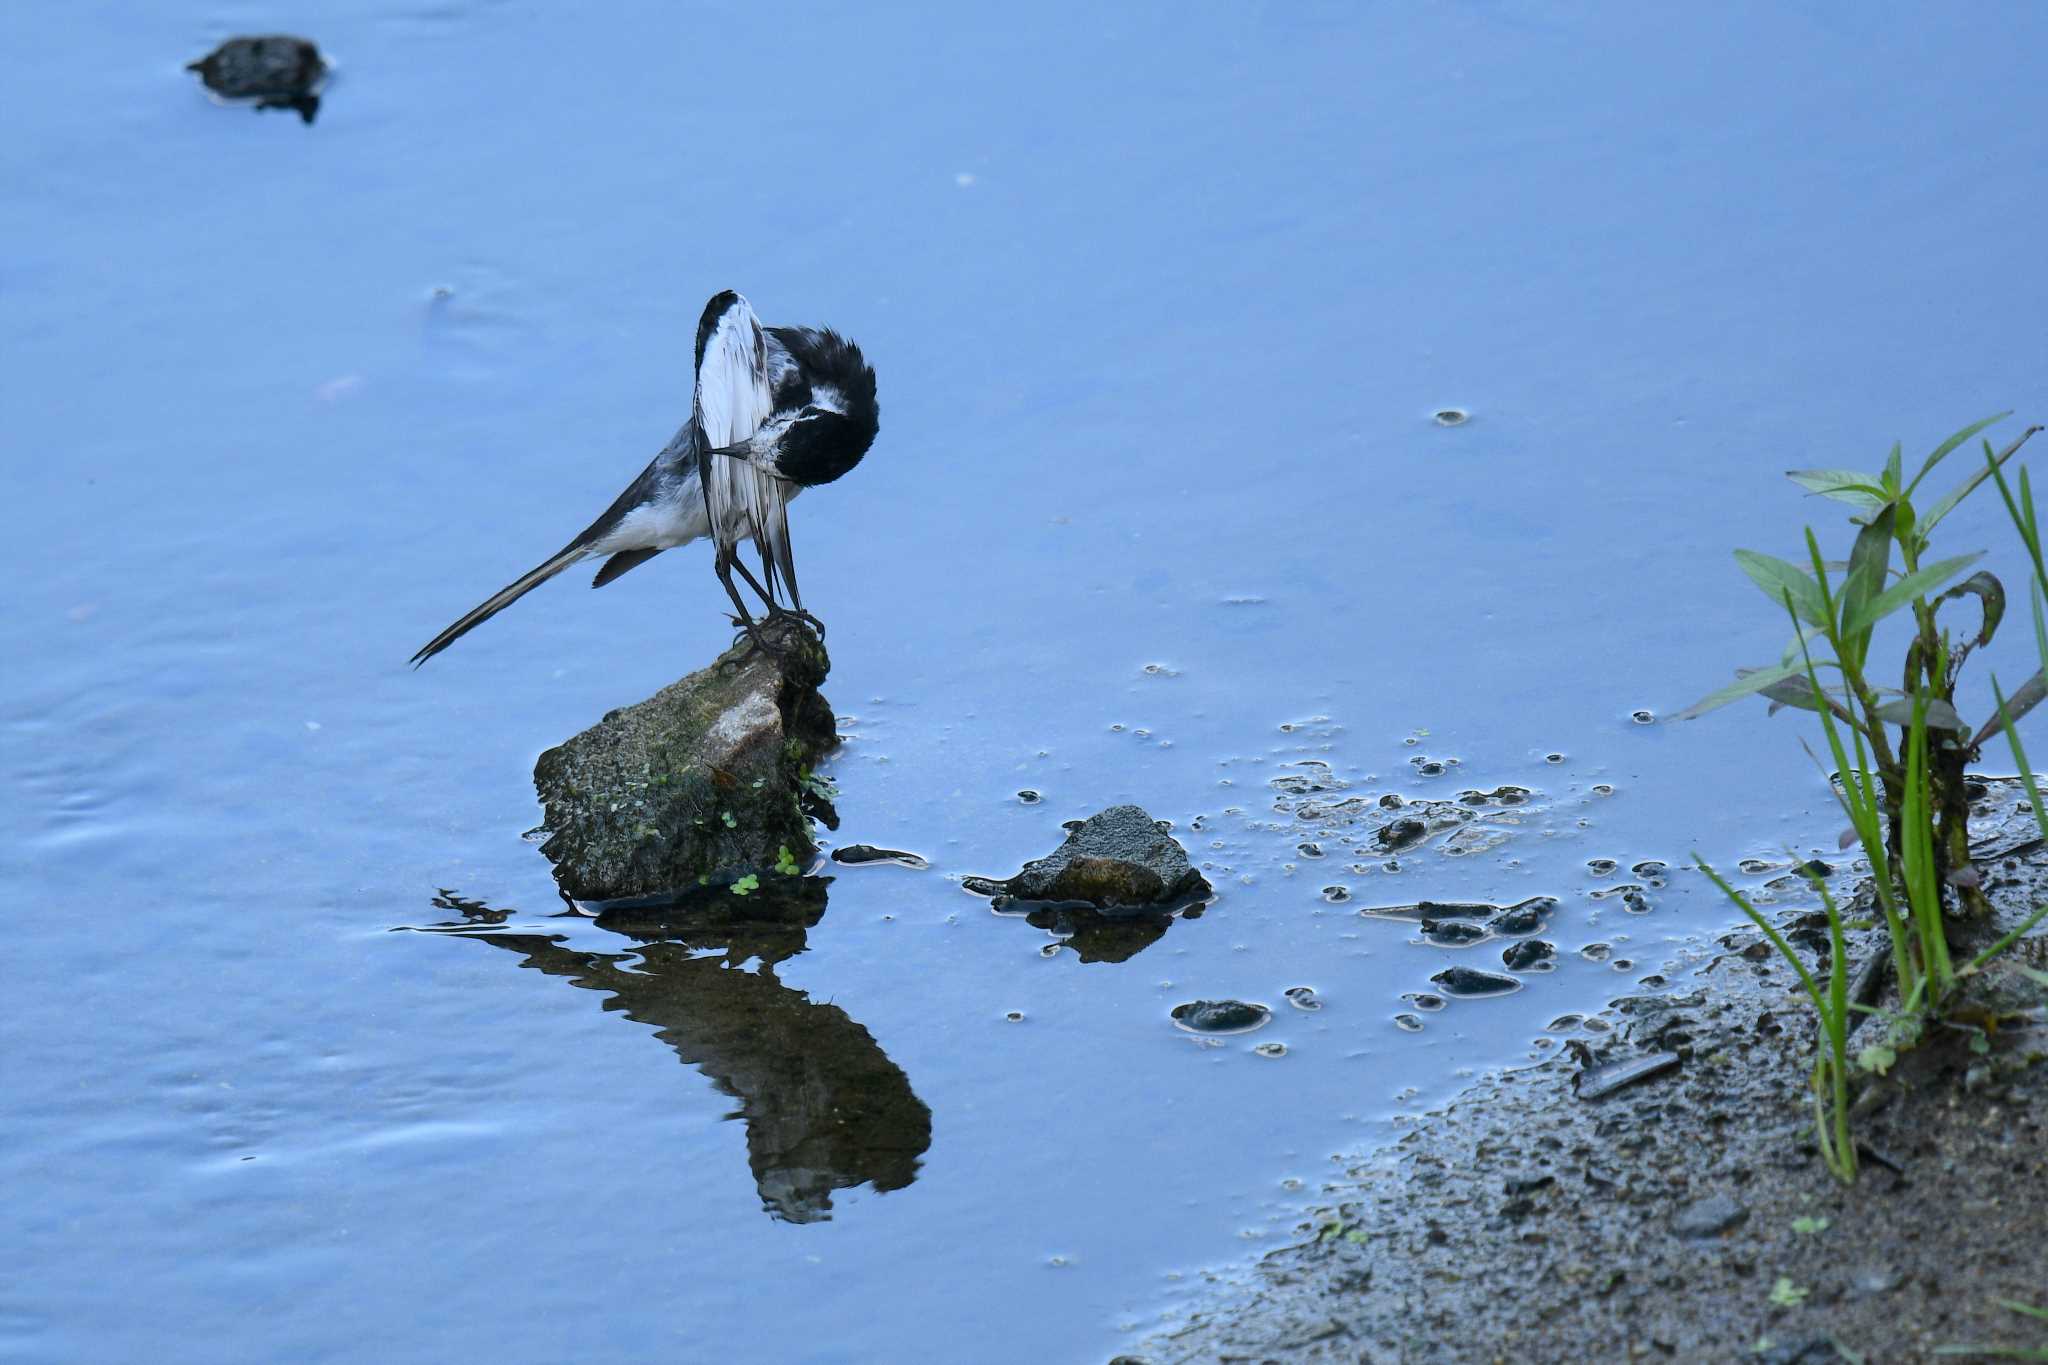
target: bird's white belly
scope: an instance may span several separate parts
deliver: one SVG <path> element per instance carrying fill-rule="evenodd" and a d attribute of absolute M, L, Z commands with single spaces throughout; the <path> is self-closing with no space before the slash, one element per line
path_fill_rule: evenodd
<path fill-rule="evenodd" d="M 638 506 L 628 513 L 612 531 L 593 547 L 600 554 L 632 549 L 664 549 L 688 543 L 706 535 L 707 519 L 701 496 L 693 482 L 685 491 L 692 496 L 664 498 Z"/>

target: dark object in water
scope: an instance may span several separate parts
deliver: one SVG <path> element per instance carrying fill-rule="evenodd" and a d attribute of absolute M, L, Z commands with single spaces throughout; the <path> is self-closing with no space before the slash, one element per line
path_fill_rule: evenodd
<path fill-rule="evenodd" d="M 1273 1012 L 1264 1005 L 1234 1000 L 1199 1000 L 1176 1006 L 1170 1013 L 1176 1026 L 1190 1032 L 1213 1035 L 1238 1034 L 1253 1031 L 1270 1021 Z"/>
<path fill-rule="evenodd" d="M 1375 840 L 1384 851 L 1397 852 L 1412 846 L 1427 837 L 1428 827 L 1422 820 L 1411 817 L 1405 817 L 1393 821 L 1374 832 Z"/>
<path fill-rule="evenodd" d="M 1057 937 L 1083 963 L 1125 961 L 1160 939 L 1177 918 L 1174 914 L 1155 912 L 1105 912 L 1080 902 L 1023 903 L 1026 922 Z M 1199 914 L 1198 909 L 1186 912 L 1191 918 Z"/>
<path fill-rule="evenodd" d="M 1587 1066 L 1575 1077 L 1575 1090 L 1580 1099 L 1590 1101 L 1599 1100 L 1629 1086 L 1661 1076 L 1678 1068 L 1681 1063 L 1681 1057 L 1675 1052 L 1660 1052 L 1627 1060 Z"/>
<path fill-rule="evenodd" d="M 231 38 L 202 59 L 188 64 L 186 69 L 198 73 L 207 90 L 224 100 L 251 100 L 257 109 L 284 108 L 296 110 L 307 125 L 313 122 L 320 102 L 320 92 L 329 68 L 313 42 L 287 34 Z"/>
<path fill-rule="evenodd" d="M 1511 971 L 1548 970 L 1553 966 L 1556 953 L 1554 945 L 1540 939 L 1525 939 L 1511 945 L 1502 954 L 1503 964 Z"/>
<path fill-rule="evenodd" d="M 1490 921 L 1488 927 L 1500 934 L 1512 936 L 1538 932 L 1543 928 L 1548 915 L 1557 905 L 1556 900 L 1545 895 L 1527 899 L 1503 910 Z"/>
<path fill-rule="evenodd" d="M 1430 978 L 1447 995 L 1463 998 L 1482 998 L 1507 994 L 1520 989 L 1522 983 L 1509 976 L 1458 966 L 1437 973 Z"/>
<path fill-rule="evenodd" d="M 1166 908 L 1209 897 L 1211 889 L 1205 878 L 1192 867 L 1184 850 L 1159 821 L 1134 804 L 1110 807 L 1081 823 L 1052 854 L 1028 862 L 1017 875 L 1002 881 L 978 877 L 964 879 L 963 886 L 981 895 L 1006 894 L 1029 901 L 1084 902 L 1099 909 Z"/>
<path fill-rule="evenodd" d="M 854 844 L 834 849 L 830 856 L 834 862 L 850 866 L 858 866 L 887 863 L 921 870 L 929 867 L 928 860 L 917 854 L 865 844 Z"/>
<path fill-rule="evenodd" d="M 1421 933 L 1425 939 L 1440 946 L 1467 946 L 1491 937 L 1490 932 L 1481 925 L 1459 920 L 1424 918 L 1420 921 Z"/>

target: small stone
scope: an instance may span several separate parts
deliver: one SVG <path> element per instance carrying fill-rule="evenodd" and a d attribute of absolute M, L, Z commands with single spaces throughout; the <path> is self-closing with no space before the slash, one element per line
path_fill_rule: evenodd
<path fill-rule="evenodd" d="M 1374 839 L 1384 851 L 1397 852 L 1412 846 L 1427 837 L 1428 827 L 1422 820 L 1409 817 L 1395 820 L 1375 831 Z"/>
<path fill-rule="evenodd" d="M 1027 863 L 1019 873 L 999 884 L 1002 890 L 1023 900 L 1083 901 L 1100 909 L 1153 907 L 1208 897 L 1212 889 L 1206 879 L 1192 867 L 1183 848 L 1158 822 L 1137 805 L 1121 805 L 1106 809 L 1082 822 L 1053 853 Z M 978 886 L 991 884 L 988 879 L 978 879 Z"/>
<path fill-rule="evenodd" d="M 1511 993 L 1520 989 L 1522 984 L 1512 977 L 1459 966 L 1436 973 L 1430 980 L 1442 989 L 1445 994 L 1463 998 L 1483 998 Z"/>
<path fill-rule="evenodd" d="M 1189 1032 L 1211 1035 L 1239 1034 L 1256 1030 L 1271 1020 L 1272 1012 L 1268 1007 L 1255 1003 L 1226 999 L 1213 1001 L 1199 1000 L 1175 1006 L 1169 1015 L 1177 1026 Z"/>
<path fill-rule="evenodd" d="M 1749 1210 L 1726 1194 L 1716 1194 L 1695 1202 L 1678 1211 L 1672 1218 L 1671 1229 L 1676 1235 L 1692 1238 L 1702 1238 L 1716 1236 L 1737 1226 L 1747 1218 Z"/>
<path fill-rule="evenodd" d="M 1510 945 L 1502 954 L 1503 963 L 1511 971 L 1547 970 L 1554 966 L 1556 951 L 1555 946 L 1542 940 L 1528 939 Z"/>
<path fill-rule="evenodd" d="M 1542 929 L 1549 913 L 1556 907 L 1556 901 L 1548 897 L 1534 897 L 1501 910 L 1487 924 L 1497 934 L 1513 936 L 1535 933 Z"/>

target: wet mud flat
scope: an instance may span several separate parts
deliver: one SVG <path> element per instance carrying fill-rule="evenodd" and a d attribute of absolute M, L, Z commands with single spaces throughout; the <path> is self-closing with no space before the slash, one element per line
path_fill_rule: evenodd
<path fill-rule="evenodd" d="M 2000 1306 L 1998 1299 L 2048 1307 L 2048 992 L 2017 968 L 2048 966 L 2048 941 L 2036 935 L 1986 972 L 1975 995 L 1999 1001 L 1998 1027 L 1937 1029 L 1865 1092 L 1856 1125 L 1863 1174 L 1852 1189 L 1829 1176 L 1812 1141 L 1808 1087 L 1815 1022 L 1795 975 L 1752 929 L 1701 941 L 1668 989 L 1617 999 L 1600 1018 L 1612 1025 L 1539 1065 L 1490 1078 L 1324 1187 L 1326 1206 L 1299 1225 L 1300 1239 L 1244 1272 L 1214 1274 L 1204 1298 L 1119 1361 L 1576 1361 L 1613 1360 L 1914 1361 L 1992 1356 L 1936 1354 L 1944 1346 L 2048 1347 L 2048 1324 Z M 2048 895 L 2048 856 L 2034 839 L 1978 861 L 2000 920 L 2010 926 Z M 1850 939 L 1853 966 L 1882 944 L 1868 932 Z M 1875 1020 L 1856 1034 L 1856 1047 L 1880 1041 Z"/>

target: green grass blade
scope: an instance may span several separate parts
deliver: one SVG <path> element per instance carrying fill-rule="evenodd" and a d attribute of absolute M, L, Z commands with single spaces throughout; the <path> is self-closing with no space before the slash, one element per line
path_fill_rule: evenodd
<path fill-rule="evenodd" d="M 1955 433 L 1934 450 L 1927 458 L 1906 491 L 1909 497 L 1923 478 L 1932 471 L 1939 462 L 1965 442 L 1990 426 L 2010 416 L 2012 412 L 2006 411 L 1981 420 Z"/>
<path fill-rule="evenodd" d="M 2003 451 L 1994 454 L 1987 440 L 1983 444 L 1988 463 L 1970 475 L 1964 482 L 1941 499 L 1921 520 L 1920 530 L 1923 537 L 1994 471 L 2021 448 L 2027 440 L 2042 428 L 2032 427 L 2023 433 Z"/>

